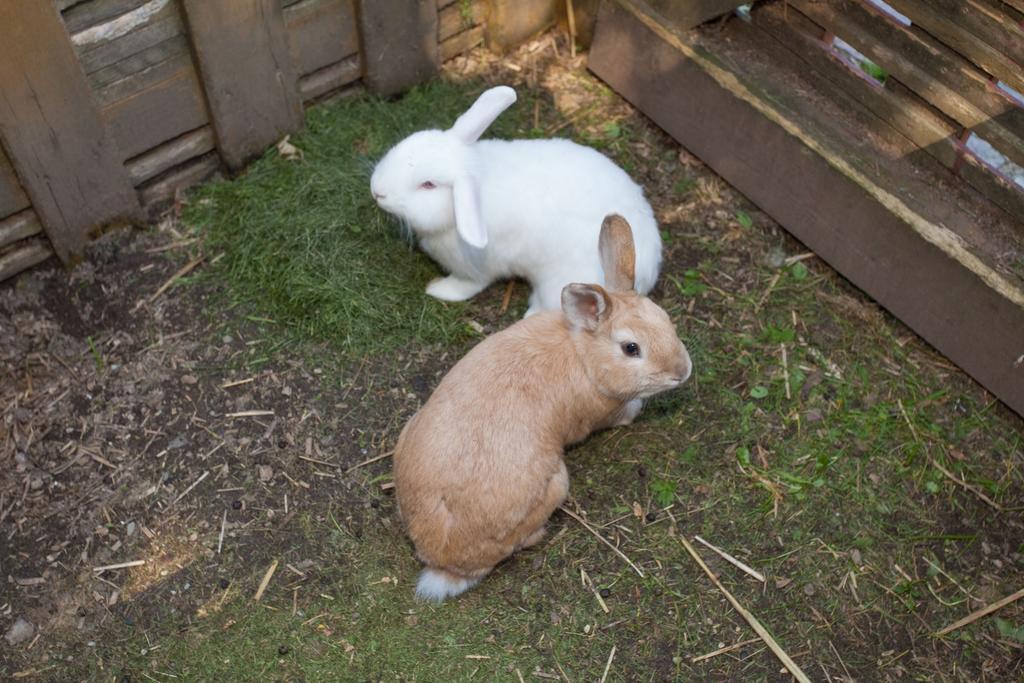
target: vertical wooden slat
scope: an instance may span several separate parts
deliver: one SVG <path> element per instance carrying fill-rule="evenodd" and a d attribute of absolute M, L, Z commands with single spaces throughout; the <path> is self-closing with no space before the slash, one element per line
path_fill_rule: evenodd
<path fill-rule="evenodd" d="M 436 0 L 359 0 L 358 7 L 360 33 L 363 53 L 364 79 L 370 89 L 381 95 L 395 94 L 436 75 L 439 69 L 438 30 L 438 14 Z"/>
<path fill-rule="evenodd" d="M 139 220 L 140 206 L 116 147 L 102 125 L 84 73 L 77 60 L 68 35 L 53 2 L 0 2 L 0 113 L 0 137 L 23 186 L 39 216 L 58 256 L 66 263 L 81 255 L 89 229 L 111 223 Z"/>
<path fill-rule="evenodd" d="M 295 71 L 290 54 L 280 0 L 183 0 L 187 22 L 217 136 L 220 153 L 230 168 L 239 169 L 248 161 L 285 135 L 298 129 L 302 122 L 302 110 Z"/>

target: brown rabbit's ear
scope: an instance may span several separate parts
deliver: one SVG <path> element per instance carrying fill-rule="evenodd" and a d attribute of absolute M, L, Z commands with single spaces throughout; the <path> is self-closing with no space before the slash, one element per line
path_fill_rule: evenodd
<path fill-rule="evenodd" d="M 573 327 L 594 331 L 610 312 L 612 303 L 607 292 L 600 285 L 572 283 L 564 287 L 561 294 L 561 303 L 564 314 Z"/>
<path fill-rule="evenodd" d="M 602 267 L 604 271 L 606 285 L 614 291 L 632 291 L 635 286 L 635 264 L 636 258 L 631 225 L 619 214 L 610 214 L 603 220 L 599 240 L 599 250 Z"/>

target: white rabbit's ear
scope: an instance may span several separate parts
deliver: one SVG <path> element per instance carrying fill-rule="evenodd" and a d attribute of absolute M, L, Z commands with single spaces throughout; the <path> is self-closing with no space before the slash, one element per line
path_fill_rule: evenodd
<path fill-rule="evenodd" d="M 509 86 L 497 86 L 482 93 L 471 107 L 456 120 L 450 131 L 462 142 L 468 144 L 474 143 L 494 120 L 506 109 L 516 101 L 516 92 Z"/>
<path fill-rule="evenodd" d="M 466 243 L 477 248 L 482 248 L 487 245 L 488 237 L 480 206 L 479 193 L 476 182 L 472 177 L 467 175 L 456 178 L 453 184 L 453 201 L 456 227 L 456 231 Z"/>
<path fill-rule="evenodd" d="M 635 265 L 636 257 L 631 226 L 623 217 L 617 214 L 610 214 L 604 220 L 601 227 L 599 239 L 599 248 L 600 258 L 605 277 L 605 284 L 614 291 L 632 291 L 635 286 Z"/>
<path fill-rule="evenodd" d="M 611 301 L 606 291 L 600 285 L 572 283 L 564 287 L 561 294 L 561 303 L 564 314 L 573 327 L 594 331 L 607 316 L 611 308 Z"/>

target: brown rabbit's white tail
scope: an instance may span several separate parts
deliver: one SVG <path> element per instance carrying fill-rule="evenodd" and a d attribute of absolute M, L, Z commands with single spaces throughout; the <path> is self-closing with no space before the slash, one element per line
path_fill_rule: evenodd
<path fill-rule="evenodd" d="M 439 569 L 426 568 L 422 571 L 417 582 L 415 593 L 417 598 L 434 602 L 440 602 L 446 599 L 460 594 L 477 584 L 481 578 L 467 579 Z"/>

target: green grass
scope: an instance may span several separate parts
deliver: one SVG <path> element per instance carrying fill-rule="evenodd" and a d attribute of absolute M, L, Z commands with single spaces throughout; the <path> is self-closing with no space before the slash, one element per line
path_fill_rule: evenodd
<path fill-rule="evenodd" d="M 325 497 L 311 497 L 282 483 L 260 503 L 275 509 L 284 490 L 304 512 L 273 540 L 207 560 L 202 551 L 163 587 L 189 580 L 200 596 L 145 624 L 113 626 L 91 658 L 79 658 L 72 677 L 179 680 L 543 680 L 533 673 L 599 681 L 615 647 L 608 680 L 778 680 L 779 663 L 758 643 L 699 664 L 690 658 L 754 636 L 687 555 L 677 536 L 699 534 L 766 574 L 764 586 L 700 549 L 724 583 L 811 675 L 873 680 L 882 669 L 898 680 L 954 679 L 953 663 L 969 680 L 985 667 L 994 679 L 1010 680 L 1024 618 L 1016 607 L 938 641 L 929 633 L 969 612 L 965 592 L 991 600 L 1017 590 L 1024 575 L 1011 556 L 1024 551 L 1019 539 L 1024 434 L 1019 423 L 962 375 L 948 373 L 936 355 L 815 259 L 776 268 L 765 265 L 767 253 L 799 254 L 804 247 L 782 237 L 728 190 L 721 199 L 692 198 L 693 171 L 675 162 L 676 149 L 638 116 L 609 127 L 598 115 L 570 132 L 603 148 L 651 180 L 656 207 L 692 200 L 678 221 L 665 224 L 667 252 L 658 301 L 674 317 L 694 359 L 695 375 L 684 389 L 652 399 L 635 425 L 597 434 L 568 453 L 572 502 L 646 573 L 640 577 L 573 520 L 557 512 L 544 543 L 509 560 L 464 597 L 436 607 L 414 601 L 411 590 L 419 569 L 391 501 L 377 486 L 390 477 L 386 461 L 355 471 Z M 407 387 L 426 351 L 447 344 L 460 353 L 468 321 L 488 314 L 479 299 L 454 307 L 426 298 L 421 288 L 437 272 L 370 203 L 366 186 L 371 160 L 415 127 L 446 124 L 476 96 L 479 86 L 438 83 L 387 104 L 367 97 L 311 111 L 307 131 L 293 140 L 306 156 L 299 164 L 268 155 L 240 179 L 208 187 L 193 197 L 187 219 L 203 229 L 236 302 L 287 325 L 298 344 L 275 345 L 267 357 L 289 362 L 311 345 L 330 339 L 344 352 L 378 350 L 391 387 Z M 502 118 L 496 135 L 530 134 L 561 121 L 540 93 L 520 90 L 522 106 Z M 365 432 L 367 414 L 388 425 L 372 436 L 390 444 L 410 411 L 372 398 L 352 422 L 324 422 L 323 434 Z M 939 465 L 1007 508 L 998 514 L 941 472 Z M 282 563 L 261 604 L 251 597 L 272 558 Z M 221 508 L 215 503 L 195 516 L 213 521 L 198 543 L 213 546 Z M 341 364 L 324 386 L 344 387 L 352 371 Z M 283 567 L 314 559 L 303 581 Z M 158 584 L 137 602 L 171 600 Z M 608 593 L 606 614 L 583 576 Z M 541 101 L 541 128 L 532 124 L 532 101 Z M 226 596 L 216 579 L 233 576 Z M 340 399 L 325 388 L 325 406 Z"/>
<path fill-rule="evenodd" d="M 263 315 L 289 328 L 299 338 L 326 339 L 345 351 L 360 352 L 396 349 L 412 341 L 450 342 L 471 337 L 462 305 L 443 303 L 422 294 L 427 282 L 443 273 L 415 248 L 398 223 L 374 205 L 368 187 L 373 165 L 389 147 L 413 131 L 430 127 L 447 127 L 474 100 L 480 89 L 439 82 L 415 89 L 393 103 L 365 96 L 309 111 L 306 129 L 290 139 L 301 152 L 301 159 L 289 160 L 271 151 L 237 179 L 209 184 L 191 195 L 183 219 L 204 234 L 213 253 L 224 252 L 214 277 L 227 280 L 233 300 L 253 305 Z M 519 124 L 531 107 L 528 99 L 493 125 L 494 136 L 522 135 Z"/>

